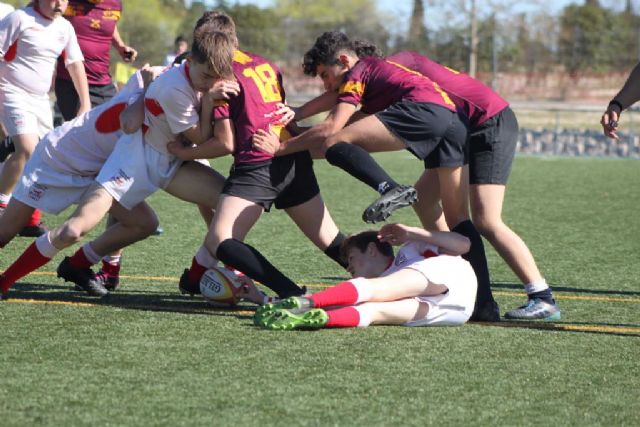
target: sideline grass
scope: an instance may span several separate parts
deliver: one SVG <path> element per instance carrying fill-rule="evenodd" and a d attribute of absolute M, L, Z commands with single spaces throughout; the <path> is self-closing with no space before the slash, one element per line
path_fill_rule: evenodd
<path fill-rule="evenodd" d="M 159 213 L 166 234 L 135 245 L 125 254 L 123 274 L 132 276 L 120 291 L 102 302 L 73 292 L 51 274 L 30 275 L 16 286 L 14 303 L 0 304 L 0 366 L 0 425 L 361 425 L 636 425 L 640 420 L 638 357 L 640 353 L 640 297 L 639 162 L 615 160 L 518 157 L 505 201 L 505 220 L 524 237 L 559 297 L 564 319 L 557 326 L 536 324 L 468 325 L 458 328 L 420 328 L 378 327 L 360 330 L 277 333 L 252 327 L 249 306 L 239 311 L 210 309 L 199 299 L 179 296 L 175 281 L 200 243 L 204 229 L 195 209 L 159 193 L 150 200 Z M 297 232 L 282 211 L 265 215 L 247 239 L 285 272 L 301 283 L 328 285 L 346 276 Z M 316 167 L 325 199 L 337 223 L 348 233 L 365 228 L 359 219 L 361 211 L 374 196 L 373 192 L 323 161 Z M 521 285 L 487 244 L 494 289 L 503 311 L 522 303 Z M 403 182 L 412 182 L 420 172 L 420 163 L 401 152 L 378 156 L 394 177 Z M 0 269 L 4 269 L 31 241 L 19 238 L 0 252 Z M 404 210 L 394 215 L 394 220 L 417 224 L 412 212 Z M 62 256 L 41 270 L 52 273 Z M 44 301 L 71 302 L 75 305 L 48 304 Z M 228 162 L 214 162 L 224 171 Z M 53 225 L 61 219 L 48 217 Z"/>

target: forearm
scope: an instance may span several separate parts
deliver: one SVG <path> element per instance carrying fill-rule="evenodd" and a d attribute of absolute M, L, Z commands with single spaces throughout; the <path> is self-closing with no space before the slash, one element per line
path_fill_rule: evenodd
<path fill-rule="evenodd" d="M 119 33 L 117 26 L 116 26 L 113 33 L 112 38 L 111 44 L 115 49 L 119 50 L 125 47 L 126 46 Z"/>
<path fill-rule="evenodd" d="M 188 160 L 203 159 L 210 159 L 220 157 L 231 154 L 232 150 L 226 145 L 214 137 L 212 137 L 203 143 L 192 147 L 187 151 L 186 149 L 184 153 L 188 152 Z M 185 156 L 180 156 L 184 159 L 185 159 Z"/>
<path fill-rule="evenodd" d="M 81 60 L 68 65 L 67 68 L 79 98 L 80 106 L 79 113 L 85 112 L 91 109 L 91 101 L 90 101 L 88 85 L 84 64 Z"/>
<path fill-rule="evenodd" d="M 470 246 L 470 242 L 468 238 L 457 233 L 444 231 L 431 231 L 416 227 L 412 227 L 408 229 L 409 238 L 412 240 L 419 240 L 431 244 L 440 248 L 446 253 L 454 255 L 461 255 L 469 251 Z"/>
<path fill-rule="evenodd" d="M 302 120 L 304 119 L 320 113 L 330 111 L 335 106 L 337 99 L 337 92 L 326 92 L 311 100 L 299 107 L 295 109 L 295 120 Z"/>
<path fill-rule="evenodd" d="M 325 122 L 310 128 L 299 135 L 291 138 L 286 141 L 281 141 L 280 148 L 276 153 L 276 156 L 281 156 L 291 154 L 297 152 L 318 149 L 327 137 L 331 135 L 331 126 Z"/>
<path fill-rule="evenodd" d="M 626 109 L 633 105 L 636 102 L 640 100 L 640 63 L 638 63 L 631 72 L 627 80 L 622 88 L 619 92 L 613 99 L 618 102 L 622 105 L 622 109 Z"/>

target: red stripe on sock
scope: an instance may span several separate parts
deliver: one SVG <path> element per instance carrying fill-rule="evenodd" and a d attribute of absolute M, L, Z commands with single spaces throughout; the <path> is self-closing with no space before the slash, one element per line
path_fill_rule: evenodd
<path fill-rule="evenodd" d="M 29 221 L 26 226 L 36 226 L 40 224 L 41 222 L 41 212 L 39 209 L 35 209 L 33 212 Z"/>
<path fill-rule="evenodd" d="M 325 327 L 332 328 L 336 328 L 357 327 L 360 320 L 360 316 L 358 310 L 353 307 L 346 307 L 338 309 L 332 310 L 327 311 L 329 319 Z"/>
<path fill-rule="evenodd" d="M 24 251 L 16 261 L 12 264 L 7 269 L 2 275 L 0 281 L 0 289 L 3 293 L 8 291 L 15 282 L 28 274 L 36 270 L 47 263 L 52 258 L 48 258 L 41 254 L 37 248 L 35 242 L 34 242 Z"/>
<path fill-rule="evenodd" d="M 314 294 L 311 297 L 315 307 L 319 308 L 340 305 L 352 305 L 356 303 L 358 298 L 358 292 L 354 285 L 349 281 L 345 281 L 327 289 Z"/>
<path fill-rule="evenodd" d="M 89 261 L 84 252 L 82 247 L 80 247 L 69 260 L 72 266 L 78 268 L 89 268 L 94 264 Z"/>
<path fill-rule="evenodd" d="M 192 262 L 192 264 L 188 272 L 188 276 L 190 281 L 193 283 L 199 283 L 207 268 L 201 265 L 196 261 L 195 257 L 193 257 Z"/>

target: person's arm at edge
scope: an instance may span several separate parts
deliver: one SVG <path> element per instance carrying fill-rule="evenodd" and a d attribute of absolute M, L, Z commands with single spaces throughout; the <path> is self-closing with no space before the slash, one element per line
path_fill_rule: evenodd
<path fill-rule="evenodd" d="M 403 225 L 404 224 L 387 224 L 380 229 L 379 234 L 380 240 L 388 242 L 392 244 L 403 244 L 410 240 L 419 240 L 433 245 L 439 248 L 441 253 L 451 255 L 461 255 L 468 252 L 471 244 L 468 238 L 456 232 L 442 231 L 430 231 L 422 228 Z"/>
<path fill-rule="evenodd" d="M 229 119 L 223 119 L 215 121 L 213 136 L 203 143 L 195 146 L 186 147 L 180 142 L 173 142 L 168 145 L 169 152 L 182 160 L 209 159 L 220 157 L 232 153 L 234 149 L 234 135 L 232 123 Z"/>
<path fill-rule="evenodd" d="M 91 109 L 91 103 L 89 93 L 88 83 L 85 69 L 83 61 L 77 61 L 67 65 L 67 69 L 74 85 L 74 87 L 79 97 L 80 106 L 77 115 L 83 114 Z"/>

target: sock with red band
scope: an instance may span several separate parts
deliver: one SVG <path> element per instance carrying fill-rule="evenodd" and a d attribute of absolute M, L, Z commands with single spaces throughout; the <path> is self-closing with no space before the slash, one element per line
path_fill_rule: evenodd
<path fill-rule="evenodd" d="M 35 209 L 33 212 L 29 221 L 26 226 L 38 226 L 41 222 L 41 212 L 39 209 Z"/>
<path fill-rule="evenodd" d="M 310 298 L 313 302 L 314 307 L 319 308 L 333 306 L 342 306 L 353 305 L 364 301 L 368 301 L 371 295 L 365 278 L 357 278 L 342 282 L 334 286 L 314 294 Z"/>
<path fill-rule="evenodd" d="M 199 283 L 207 268 L 199 263 L 194 256 L 192 259 L 192 264 L 188 272 L 188 277 L 190 282 L 195 283 Z"/>
<path fill-rule="evenodd" d="M 360 314 L 358 310 L 354 307 L 346 307 L 327 311 L 328 321 L 325 327 L 330 328 L 342 328 L 355 327 L 359 326 L 360 322 Z"/>
<path fill-rule="evenodd" d="M 39 238 L 27 248 L 13 264 L 12 263 L 2 275 L 2 283 L 0 291 L 5 294 L 15 282 L 30 273 L 36 270 L 51 260 L 55 254 L 50 256 L 43 254 L 39 247 L 38 240 L 48 237 L 48 233 Z"/>
<path fill-rule="evenodd" d="M 86 244 L 75 252 L 73 256 L 69 258 L 70 263 L 73 267 L 80 268 L 89 268 L 93 265 L 100 261 L 101 257 L 92 250 L 90 244 Z"/>

